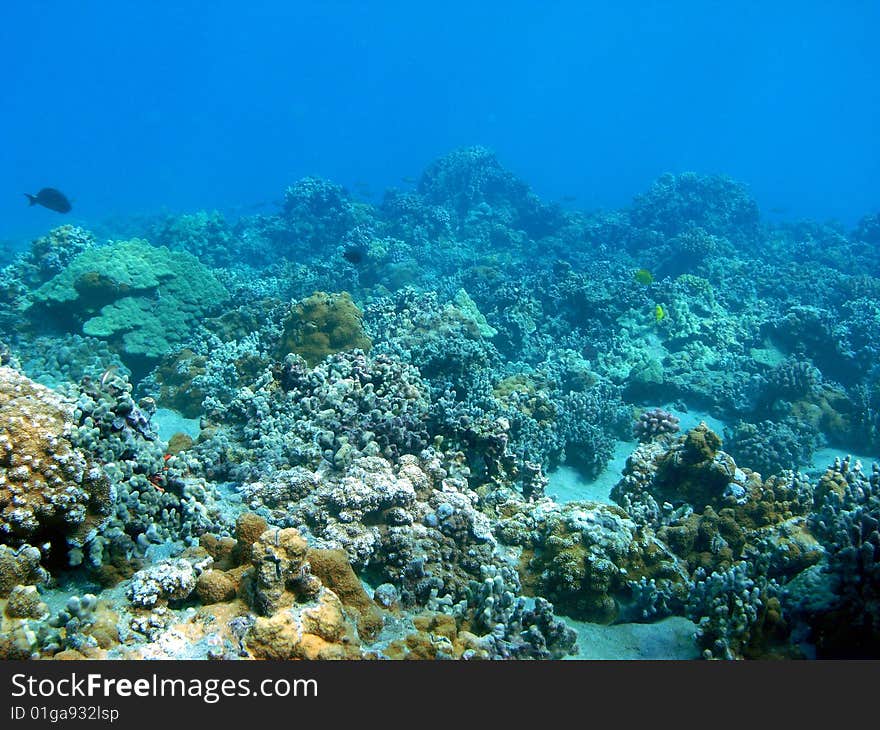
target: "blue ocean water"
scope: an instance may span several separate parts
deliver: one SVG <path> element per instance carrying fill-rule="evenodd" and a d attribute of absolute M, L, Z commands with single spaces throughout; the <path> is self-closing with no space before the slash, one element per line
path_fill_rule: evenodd
<path fill-rule="evenodd" d="M 110 2 L 11 4 L 0 12 L 0 60 L 3 64 L 0 164 L 0 658 L 263 659 L 878 658 L 880 650 L 880 129 L 876 3 L 551 2 L 417 4 L 398 2 Z"/>
<path fill-rule="evenodd" d="M 4 112 L 0 117 L 0 216 L 3 239 L 38 235 L 54 218 L 22 206 L 21 193 L 52 185 L 69 193 L 82 220 L 167 210 L 236 209 L 277 199 L 284 186 L 304 175 L 319 175 L 348 186 L 366 182 L 374 195 L 417 175 L 434 157 L 460 145 L 488 145 L 543 198 L 577 197 L 573 204 L 587 208 L 623 206 L 664 172 L 725 173 L 747 184 L 764 211 L 785 218 L 838 219 L 849 225 L 878 206 L 880 93 L 873 77 L 880 60 L 873 29 L 880 23 L 880 10 L 874 2 L 576 2 L 384 3 L 255 1 L 246 10 L 237 2 L 116 3 L 87 0 L 80 2 L 6 3 L 0 30 Z"/>

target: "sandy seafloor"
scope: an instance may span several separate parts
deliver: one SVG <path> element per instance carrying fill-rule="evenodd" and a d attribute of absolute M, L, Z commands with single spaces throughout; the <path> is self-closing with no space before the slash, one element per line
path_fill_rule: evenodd
<path fill-rule="evenodd" d="M 578 653 L 565 659 L 582 660 L 689 660 L 699 658 L 700 654 L 694 639 L 695 624 L 684 617 L 672 616 L 651 624 L 626 623 L 607 626 L 577 621 L 562 617 L 578 634 Z"/>

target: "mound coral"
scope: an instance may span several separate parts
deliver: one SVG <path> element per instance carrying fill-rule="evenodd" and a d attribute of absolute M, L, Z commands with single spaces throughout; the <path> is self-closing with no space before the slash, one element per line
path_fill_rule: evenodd
<path fill-rule="evenodd" d="M 186 214 L 174 217 L 170 216 L 155 227 L 151 235 L 158 244 L 173 249 L 186 251 L 198 257 L 200 261 L 212 266 L 222 266 L 234 263 L 239 254 L 233 234 L 222 214 L 216 211 L 211 212 L 201 211 L 195 214 Z"/>
<path fill-rule="evenodd" d="M 330 294 L 323 292 L 316 292 L 295 305 L 286 319 L 278 352 L 280 360 L 288 353 L 300 355 L 312 367 L 329 355 L 352 349 L 370 350 L 372 342 L 363 330 L 363 314 L 354 303 L 349 293 Z"/>
<path fill-rule="evenodd" d="M 151 374 L 150 378 L 158 384 L 158 403 L 167 408 L 175 409 L 188 418 L 197 418 L 201 413 L 205 392 L 193 381 L 206 373 L 207 358 L 196 354 L 187 347 L 163 358 Z"/>
<path fill-rule="evenodd" d="M 782 423 L 766 420 L 756 424 L 740 422 L 725 435 L 728 450 L 736 459 L 767 476 L 774 474 L 786 469 L 796 469 L 809 463 L 813 452 L 817 445 L 817 433 L 808 425 L 791 418 Z"/>
<path fill-rule="evenodd" d="M 88 231 L 72 225 L 65 225 L 54 229 L 48 234 L 33 241 L 29 251 L 19 263 L 23 280 L 31 286 L 37 286 L 47 281 L 62 271 L 78 255 L 96 245 L 94 236 Z"/>
<path fill-rule="evenodd" d="M 695 225 L 714 235 L 726 236 L 732 240 L 752 240 L 758 232 L 759 214 L 757 204 L 748 194 L 744 186 L 725 176 L 704 176 L 689 171 L 679 175 L 665 174 L 656 180 L 649 191 L 637 197 L 631 214 L 632 222 L 637 226 L 659 231 L 671 237 L 690 229 Z"/>
<path fill-rule="evenodd" d="M 283 203 L 283 218 L 288 229 L 290 238 L 298 245 L 310 248 L 334 245 L 344 238 L 347 232 L 356 225 L 357 220 L 356 209 L 345 190 L 340 186 L 329 181 L 313 177 L 306 177 L 299 180 L 285 191 Z"/>
<path fill-rule="evenodd" d="M 503 506 L 495 532 L 503 543 L 521 546 L 520 574 L 524 587 L 533 593 L 551 598 L 557 610 L 579 619 L 604 623 L 615 621 L 630 599 L 629 583 L 642 578 L 684 586 L 687 578 L 674 555 L 648 531 L 642 530 L 619 508 L 590 502 L 574 502 L 558 505 L 547 499 L 537 502 L 534 509 L 516 508 L 511 502 Z"/>
<path fill-rule="evenodd" d="M 736 466 L 732 458 L 721 450 L 721 439 L 702 422 L 698 427 L 690 430 L 670 449 L 660 461 L 654 484 L 654 491 L 658 498 L 675 504 L 688 503 L 700 508 L 708 504 L 718 504 L 728 488 L 737 479 Z"/>
<path fill-rule="evenodd" d="M 559 211 L 542 203 L 539 198 L 530 192 L 528 186 L 501 165 L 492 151 L 479 146 L 458 149 L 433 162 L 424 172 L 418 184 L 418 192 L 428 204 L 440 204 L 459 217 L 465 230 L 472 234 L 491 220 L 490 226 L 500 233 L 509 234 L 510 229 L 521 230 L 533 237 L 538 238 L 560 223 Z"/>
<path fill-rule="evenodd" d="M 18 585 L 30 585 L 45 582 L 48 578 L 48 574 L 41 566 L 42 555 L 37 547 L 25 544 L 14 549 L 4 544 L 0 544 L 0 598 L 8 597 L 11 591 Z"/>

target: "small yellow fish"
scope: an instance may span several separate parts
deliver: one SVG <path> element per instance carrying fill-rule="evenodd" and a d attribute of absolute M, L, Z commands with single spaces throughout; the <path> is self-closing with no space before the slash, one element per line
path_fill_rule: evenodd
<path fill-rule="evenodd" d="M 661 321 L 666 315 L 665 311 L 661 305 L 657 304 L 654 309 L 654 316 L 655 322 Z"/>

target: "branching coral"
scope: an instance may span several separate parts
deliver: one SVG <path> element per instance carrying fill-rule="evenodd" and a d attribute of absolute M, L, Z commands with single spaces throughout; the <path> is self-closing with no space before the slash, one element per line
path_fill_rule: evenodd
<path fill-rule="evenodd" d="M 654 408 L 641 413 L 633 427 L 633 434 L 641 441 L 647 441 L 663 434 L 676 434 L 679 430 L 679 419 L 673 414 L 661 408 Z"/>

